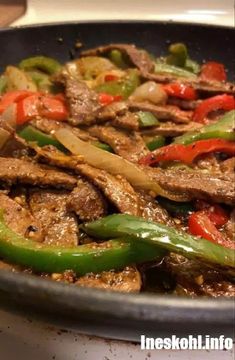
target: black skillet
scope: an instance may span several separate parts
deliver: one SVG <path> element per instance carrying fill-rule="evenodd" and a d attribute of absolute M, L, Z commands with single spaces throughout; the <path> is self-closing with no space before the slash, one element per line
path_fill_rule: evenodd
<path fill-rule="evenodd" d="M 86 333 L 120 339 L 139 340 L 141 333 L 152 336 L 177 334 L 183 336 L 190 334 L 224 334 L 233 337 L 234 327 L 234 301 L 226 299 L 209 299 L 205 298 L 193 299 L 145 294 L 130 295 L 106 292 L 93 289 L 80 288 L 45 280 L 25 274 L 16 274 L 1 270 L 0 275 L 0 307 L 13 312 L 19 312 L 28 316 L 38 317 L 67 328 L 74 328 Z M 16 64 L 22 59 L 32 55 L 41 54 L 54 57 L 63 62 L 79 55 L 79 50 L 75 50 L 74 45 L 77 41 L 82 42 L 84 49 L 108 43 L 134 43 L 138 46 L 146 49 L 154 54 L 164 54 L 170 42 L 185 42 L 188 46 L 192 58 L 201 62 L 205 60 L 214 60 L 224 63 L 227 67 L 230 79 L 234 79 L 235 60 L 234 55 L 234 29 L 226 27 L 156 22 L 122 22 L 103 22 L 75 23 L 35 26 L 20 28 L 0 30 L 0 72 L 7 64 Z"/>

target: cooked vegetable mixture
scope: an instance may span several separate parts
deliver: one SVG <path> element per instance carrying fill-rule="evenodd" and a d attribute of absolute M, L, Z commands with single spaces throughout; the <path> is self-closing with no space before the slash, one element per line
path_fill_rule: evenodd
<path fill-rule="evenodd" d="M 235 295 L 235 254 L 234 221 L 235 188 L 234 183 L 235 149 L 235 85 L 228 81 L 225 66 L 212 60 L 201 65 L 192 59 L 184 43 L 171 44 L 163 58 L 128 44 L 112 44 L 81 52 L 80 57 L 66 64 L 45 56 L 37 56 L 24 59 L 16 66 L 9 65 L 0 76 L 0 269 L 9 269 L 15 272 L 26 272 L 52 280 L 83 286 L 126 292 L 144 291 L 191 296 L 231 297 Z"/>

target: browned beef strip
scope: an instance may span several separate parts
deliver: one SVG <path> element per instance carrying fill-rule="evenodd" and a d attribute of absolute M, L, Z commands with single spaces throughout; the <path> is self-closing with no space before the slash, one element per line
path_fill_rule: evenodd
<path fill-rule="evenodd" d="M 74 211 L 82 221 L 90 221 L 95 220 L 106 215 L 107 213 L 107 208 L 105 200 L 103 196 L 100 192 L 94 185 L 89 182 L 79 178 L 77 185 L 71 193 L 68 198 L 67 203 L 67 207 L 69 211 Z"/>
<path fill-rule="evenodd" d="M 139 195 L 140 211 L 141 216 L 147 220 L 164 224 L 171 226 L 175 225 L 174 224 L 173 220 L 172 220 L 167 211 L 160 206 L 155 198 L 143 191 L 139 191 L 138 194 Z"/>
<path fill-rule="evenodd" d="M 140 274 L 138 270 L 134 267 L 127 267 L 121 271 L 105 271 L 99 274 L 88 274 L 84 276 L 79 278 L 75 283 L 76 285 L 84 287 L 89 287 L 102 289 L 121 292 L 128 292 L 126 293 L 135 292 L 139 292 L 141 288 L 142 283 Z"/>
<path fill-rule="evenodd" d="M 44 118 L 40 118 L 42 119 L 38 119 L 31 121 L 32 126 L 33 126 L 39 130 L 48 134 L 52 135 L 58 130 L 62 128 L 65 128 L 70 130 L 79 138 L 84 141 L 92 142 L 98 140 L 94 137 L 88 134 L 88 132 L 77 127 L 72 126 L 64 122 L 56 121 L 52 121 L 48 119 Z"/>
<path fill-rule="evenodd" d="M 29 202 L 30 208 L 34 216 L 39 220 L 42 225 L 44 232 L 45 236 L 44 243 L 51 245 L 66 246 L 64 247 L 72 246 L 76 246 L 78 241 L 78 227 L 77 222 L 74 215 L 68 212 L 67 207 L 67 200 L 69 193 L 64 191 L 48 190 L 41 190 L 31 190 L 30 195 Z"/>
<path fill-rule="evenodd" d="M 233 207 L 233 210 L 231 212 L 229 221 L 224 225 L 224 229 L 223 229 L 225 234 L 228 239 L 235 241 L 235 210 Z"/>
<path fill-rule="evenodd" d="M 173 106 L 167 105 L 169 106 L 164 106 L 156 105 L 145 102 L 128 101 L 128 105 L 130 110 L 139 111 L 148 111 L 154 114 L 158 119 L 163 121 L 166 120 L 171 120 L 176 123 L 188 123 L 191 121 L 192 113 L 189 111 L 187 112 L 179 109 Z"/>
<path fill-rule="evenodd" d="M 111 124 L 116 127 L 130 130 L 134 131 L 138 131 L 139 129 L 139 123 L 137 114 L 129 112 L 126 112 L 126 114 L 118 116 L 113 119 Z"/>
<path fill-rule="evenodd" d="M 216 157 L 215 154 L 211 153 L 209 154 L 207 154 L 201 158 L 200 158 L 194 162 L 193 167 L 195 169 L 200 169 L 204 170 L 208 172 L 208 171 L 217 173 L 221 171 L 220 164 L 220 163 Z"/>
<path fill-rule="evenodd" d="M 128 160 L 133 162 L 137 162 L 141 157 L 146 155 L 150 152 L 147 148 L 145 143 L 139 133 L 136 132 L 128 133 L 124 131 L 116 129 L 111 126 L 94 126 L 89 129 L 89 132 L 100 140 L 110 145 L 116 154 Z"/>
<path fill-rule="evenodd" d="M 168 104 L 176 106 L 184 110 L 194 110 L 201 102 L 201 100 L 186 100 L 174 97 L 168 97 L 168 101 L 167 102 Z"/>
<path fill-rule="evenodd" d="M 78 164 L 76 167 L 76 171 L 86 177 L 96 185 L 114 205 L 118 208 L 121 213 L 125 213 L 133 215 L 139 215 L 140 210 L 139 207 L 139 200 L 138 196 L 130 184 L 123 177 L 119 176 L 114 176 L 103 170 L 98 169 L 86 164 Z"/>
<path fill-rule="evenodd" d="M 235 293 L 235 284 L 227 279 L 219 270 L 213 269 L 202 263 L 198 261 L 188 259 L 180 255 L 174 254 L 172 253 L 164 259 L 164 262 L 167 270 L 175 277 L 177 284 L 175 291 L 177 295 L 184 295 L 192 297 L 201 296 L 219 297 L 222 296 L 230 297 L 234 297 Z"/>
<path fill-rule="evenodd" d="M 126 114 L 124 113 L 128 110 L 128 106 L 126 102 L 122 101 L 117 101 L 119 102 L 114 102 L 108 105 L 101 108 L 97 116 L 96 122 L 103 122 L 105 121 L 114 119 L 116 116 Z"/>
<path fill-rule="evenodd" d="M 190 122 L 186 124 L 176 124 L 172 122 L 168 121 L 164 122 L 162 122 L 157 126 L 147 129 L 143 129 L 142 128 L 141 133 L 143 136 L 147 136 L 160 135 L 168 137 L 174 137 L 179 136 L 189 131 L 193 131 L 198 130 L 204 125 L 194 122 Z"/>
<path fill-rule="evenodd" d="M 31 161 L 24 160 L 20 159 L 10 158 L 6 158 L 0 157 L 0 182 L 6 183 L 11 185 L 16 183 L 29 184 L 35 185 L 46 186 L 50 185 L 54 187 L 61 187 L 71 189 L 75 187 L 77 182 L 76 178 L 71 175 L 50 167 L 36 164 Z"/>
<path fill-rule="evenodd" d="M 0 192 L 0 206 L 4 211 L 4 219 L 6 223 L 12 230 L 21 235 L 32 239 L 36 241 L 43 241 L 43 234 L 40 221 L 31 214 L 29 210 L 24 208 L 18 203 L 6 195 Z"/>
<path fill-rule="evenodd" d="M 205 93 L 210 93 L 215 95 L 220 93 L 235 94 L 235 85 L 232 83 L 226 83 L 210 80 L 202 80 L 202 79 L 198 77 L 195 79 L 190 79 L 173 77 L 173 76 L 154 73 L 144 73 L 143 71 L 142 76 L 146 79 L 156 81 L 156 82 L 161 83 L 178 82 L 181 84 L 183 84 L 191 86 L 197 90 L 202 92 Z"/>
<path fill-rule="evenodd" d="M 102 46 L 92 49 L 84 51 L 80 54 L 83 56 L 91 56 L 102 55 L 107 53 L 112 50 L 116 49 L 124 53 L 128 56 L 130 60 L 140 71 L 144 73 L 152 71 L 154 67 L 154 63 L 149 56 L 146 51 L 137 49 L 135 45 L 127 44 L 109 44 L 111 45 Z"/>
<path fill-rule="evenodd" d="M 83 157 L 74 155 L 68 156 L 53 146 L 51 145 L 47 145 L 42 148 L 37 146 L 33 146 L 33 147 L 37 154 L 38 160 L 45 163 L 58 167 L 65 169 L 69 169 L 74 170 L 74 169 L 78 163 L 84 163 L 84 161 Z"/>
<path fill-rule="evenodd" d="M 73 125 L 80 125 L 78 124 L 88 125 L 91 123 L 95 122 L 95 118 L 98 112 L 101 107 L 98 101 L 98 94 L 94 91 L 88 88 L 85 82 L 74 79 L 66 75 L 65 84 L 65 92 L 67 100 L 69 105 L 70 113 L 70 118 L 67 120 Z"/>
<path fill-rule="evenodd" d="M 209 200 L 210 201 L 219 202 L 232 205 L 235 204 L 235 189 L 233 185 L 234 183 L 234 176 L 229 174 L 215 173 L 207 173 L 200 171 L 195 170 L 191 171 L 175 170 L 164 170 L 157 168 L 153 168 L 145 167 L 144 171 L 148 173 L 151 178 L 159 183 L 163 188 L 168 190 L 174 192 L 185 194 L 192 198 Z"/>
<path fill-rule="evenodd" d="M 235 167 L 235 157 L 231 157 L 231 158 L 225 160 L 220 163 L 220 170 L 223 172 L 233 173 L 234 175 Z"/>
<path fill-rule="evenodd" d="M 163 209 L 160 206 L 155 200 L 154 198 L 147 194 L 141 192 L 137 193 L 126 180 L 120 176 L 114 176 L 102 170 L 97 169 L 93 168 L 88 165 L 78 164 L 77 168 L 82 174 L 92 180 L 104 193 L 113 204 L 118 208 L 120 212 L 143 217 L 146 219 L 158 222 L 165 224 L 173 224 L 167 212 Z"/>
<path fill-rule="evenodd" d="M 39 154 L 45 159 L 55 165 L 72 169 L 76 172 L 89 178 L 108 198 L 118 208 L 120 212 L 129 213 L 143 217 L 150 220 L 170 225 L 174 225 L 166 210 L 160 207 L 160 206 L 152 196 L 140 191 L 135 193 L 131 186 L 126 180 L 119 176 L 116 177 L 102 170 L 97 169 L 85 164 L 80 164 L 70 156 L 60 155 L 60 151 L 51 149 L 51 147 L 48 147 L 43 149 L 39 148 Z M 95 186 L 91 189 L 91 193 L 95 193 L 91 196 L 97 199 L 94 205 L 89 198 L 86 202 L 87 185 L 91 186 L 91 183 L 85 185 L 81 185 L 82 193 L 82 198 L 79 203 L 79 192 L 76 187 L 69 197 L 68 204 L 69 208 L 77 213 L 81 220 L 86 220 L 85 216 L 87 217 L 87 221 L 97 218 L 106 212 L 106 207 L 104 204 L 104 199 L 100 198 L 100 194 L 96 193 L 97 190 Z M 127 199 L 127 203 L 125 205 L 125 199 Z M 107 181 L 107 187 L 104 185 Z M 96 208 L 94 209 L 95 204 L 96 204 Z M 83 201 L 85 205 L 83 207 Z"/>

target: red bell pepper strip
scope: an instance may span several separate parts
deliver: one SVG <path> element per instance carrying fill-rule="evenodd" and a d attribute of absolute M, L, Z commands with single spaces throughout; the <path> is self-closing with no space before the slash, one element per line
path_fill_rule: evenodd
<path fill-rule="evenodd" d="M 48 118 L 53 120 L 62 121 L 68 118 L 68 112 L 64 101 L 61 100 L 61 99 L 50 96 L 42 96 L 39 102 L 38 108 L 39 114 L 40 116 Z"/>
<path fill-rule="evenodd" d="M 212 222 L 216 227 L 220 227 L 224 225 L 228 222 L 229 218 L 229 216 L 226 210 L 223 209 L 220 205 L 216 204 L 211 204 L 203 200 L 199 199 L 196 202 L 196 208 L 204 211 Z"/>
<path fill-rule="evenodd" d="M 201 70 L 200 77 L 203 79 L 207 80 L 226 81 L 227 77 L 224 65 L 220 63 L 211 61 L 202 65 Z"/>
<path fill-rule="evenodd" d="M 17 103 L 17 124 L 21 125 L 30 120 L 38 116 L 46 117 L 49 119 L 61 121 L 66 119 L 68 116 L 68 112 L 65 104 L 65 100 L 61 96 L 43 95 L 38 93 L 34 93 L 34 94 L 23 99 Z"/>
<path fill-rule="evenodd" d="M 227 111 L 235 109 L 235 100 L 233 96 L 232 95 L 222 94 L 223 95 L 218 95 L 207 99 L 201 102 L 197 107 L 194 112 L 193 117 L 193 121 L 201 123 L 205 123 L 206 121 L 206 116 L 212 111 L 221 110 L 219 109 Z"/>
<path fill-rule="evenodd" d="M 119 79 L 120 78 L 116 75 L 112 74 L 107 74 L 104 79 L 106 81 L 104 82 L 115 81 Z"/>
<path fill-rule="evenodd" d="M 212 152 L 223 152 L 229 155 L 235 155 L 235 143 L 226 140 L 220 139 L 209 139 L 207 140 L 201 140 L 189 145 L 177 144 L 172 144 L 168 145 L 156 150 L 144 157 L 139 160 L 139 163 L 143 165 L 152 165 L 160 162 L 169 161 L 179 161 L 187 164 L 191 164 L 194 160 L 194 159 L 200 155 Z"/>
<path fill-rule="evenodd" d="M 178 83 L 171 83 L 169 84 L 163 85 L 163 88 L 166 93 L 170 96 L 181 98 L 187 100 L 194 100 L 197 98 L 197 94 L 194 88 L 190 86 Z"/>
<path fill-rule="evenodd" d="M 99 101 L 101 105 L 108 105 L 116 101 L 118 101 L 122 100 L 122 96 L 120 95 L 116 95 L 114 96 L 107 93 L 100 93 L 99 96 Z"/>
<path fill-rule="evenodd" d="M 21 100 L 33 94 L 33 92 L 24 90 L 16 90 L 18 91 L 14 91 L 8 92 L 1 97 L 0 102 L 0 114 L 4 112 L 7 108 L 7 107 L 13 103 L 16 103 Z"/>
<path fill-rule="evenodd" d="M 232 241 L 228 239 L 218 230 L 209 217 L 203 210 L 201 211 L 195 212 L 189 216 L 188 226 L 191 234 L 202 237 L 210 241 L 218 244 L 228 248 L 235 249 L 235 242 Z"/>
<path fill-rule="evenodd" d="M 38 107 L 40 96 L 39 94 L 34 94 L 23 99 L 17 103 L 16 120 L 17 125 L 21 125 L 28 121 L 29 121 L 38 116 L 39 116 Z"/>

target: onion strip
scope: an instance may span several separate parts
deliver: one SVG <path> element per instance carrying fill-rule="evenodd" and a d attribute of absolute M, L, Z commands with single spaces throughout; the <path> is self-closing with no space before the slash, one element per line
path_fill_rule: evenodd
<path fill-rule="evenodd" d="M 144 171 L 134 164 L 119 156 L 105 151 L 96 147 L 88 142 L 85 142 L 75 136 L 70 130 L 63 128 L 55 132 L 54 135 L 58 141 L 62 143 L 72 154 L 77 155 L 82 155 L 84 159 L 88 164 L 97 168 L 105 170 L 109 172 L 114 175 L 121 175 L 127 179 L 131 184 L 134 187 L 148 191 L 154 192 L 154 194 L 171 199 L 177 201 L 185 201 L 181 195 L 173 194 L 161 188 L 161 186 L 156 182 L 150 179 L 150 178 Z"/>
<path fill-rule="evenodd" d="M 6 130 L 2 128 L 0 128 L 0 149 L 2 149 L 2 148 L 11 136 L 11 134 Z"/>

